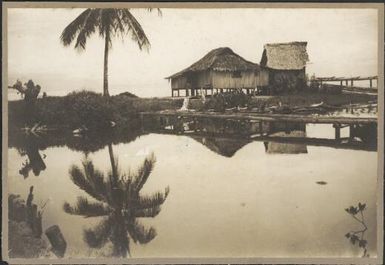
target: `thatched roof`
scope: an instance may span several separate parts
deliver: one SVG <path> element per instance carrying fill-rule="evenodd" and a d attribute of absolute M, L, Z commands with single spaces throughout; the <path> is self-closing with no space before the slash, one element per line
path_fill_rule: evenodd
<path fill-rule="evenodd" d="M 254 71 L 259 70 L 259 65 L 246 60 L 232 51 L 229 47 L 221 47 L 211 51 L 207 54 L 201 59 L 193 64 L 189 67 L 177 73 L 165 78 L 167 79 L 174 78 L 180 76 L 184 74 L 193 72 L 204 71 L 210 69 L 217 71 L 226 71 L 230 72 L 241 71 Z"/>
<path fill-rule="evenodd" d="M 279 43 L 265 44 L 263 53 L 261 61 L 261 66 L 266 67 L 273 69 L 284 70 L 298 70 L 302 69 L 306 66 L 306 62 L 309 60 L 308 55 L 306 50 L 307 42 L 290 42 L 288 43 Z"/>

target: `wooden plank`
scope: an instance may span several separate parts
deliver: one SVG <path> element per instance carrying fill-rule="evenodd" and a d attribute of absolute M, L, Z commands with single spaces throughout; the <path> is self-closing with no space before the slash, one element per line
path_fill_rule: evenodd
<path fill-rule="evenodd" d="M 377 118 L 346 117 L 313 116 L 302 115 L 282 114 L 266 114 L 246 113 L 226 114 L 203 112 L 169 111 L 161 111 L 159 112 L 143 112 L 142 115 L 163 116 L 177 116 L 190 117 L 211 118 L 218 119 L 253 120 L 263 121 L 278 122 L 292 122 L 326 124 L 370 124 L 377 123 Z"/>

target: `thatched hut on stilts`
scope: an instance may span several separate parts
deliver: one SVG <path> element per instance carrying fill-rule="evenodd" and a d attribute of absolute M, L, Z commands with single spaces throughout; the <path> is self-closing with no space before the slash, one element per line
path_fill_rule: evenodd
<path fill-rule="evenodd" d="M 268 72 L 260 68 L 258 64 L 246 60 L 235 53 L 229 47 L 223 47 L 212 50 L 201 59 L 185 69 L 166 78 L 171 82 L 171 96 L 194 96 L 203 93 L 206 95 L 210 95 L 227 91 L 236 90 L 242 90 L 248 94 L 254 93 L 257 87 L 268 85 Z"/>
<path fill-rule="evenodd" d="M 265 44 L 260 64 L 260 66 L 268 71 L 269 78 L 268 94 L 289 93 L 298 91 L 306 87 L 306 64 L 309 59 L 306 48 L 307 46 L 307 42 L 290 42 L 286 43 L 275 43 Z"/>

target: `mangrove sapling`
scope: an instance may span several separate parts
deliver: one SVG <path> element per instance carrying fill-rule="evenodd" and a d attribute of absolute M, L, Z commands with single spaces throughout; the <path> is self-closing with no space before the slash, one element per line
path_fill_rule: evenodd
<path fill-rule="evenodd" d="M 344 235 L 346 236 L 345 237 L 349 239 L 351 244 L 356 245 L 354 244 L 358 243 L 358 246 L 364 250 L 363 253 L 362 257 L 369 257 L 369 255 L 367 252 L 367 240 L 364 239 L 365 232 L 366 232 L 368 228 L 365 222 L 364 217 L 363 211 L 367 208 L 365 203 L 362 204 L 359 202 L 357 207 L 351 206 L 350 207 L 345 209 L 346 212 L 359 223 L 362 225 L 362 229 L 358 230 L 353 230 Z"/>
<path fill-rule="evenodd" d="M 29 80 L 28 82 L 23 85 L 21 81 L 17 80 L 15 84 L 13 86 L 9 86 L 9 88 L 17 90 L 20 95 L 24 98 L 25 105 L 24 106 L 24 114 L 23 121 L 24 119 L 24 124 L 31 124 L 35 122 L 36 114 L 36 108 L 35 104 L 36 102 L 41 89 L 40 85 L 35 85 L 33 81 Z"/>

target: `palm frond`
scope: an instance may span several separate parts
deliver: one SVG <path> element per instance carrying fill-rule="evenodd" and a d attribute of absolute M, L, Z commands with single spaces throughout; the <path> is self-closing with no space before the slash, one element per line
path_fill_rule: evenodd
<path fill-rule="evenodd" d="M 162 12 L 160 8 L 156 8 L 158 15 L 158 16 L 162 17 L 163 16 Z M 149 12 L 151 12 L 155 9 L 153 8 L 147 8 L 148 13 Z"/>
<path fill-rule="evenodd" d="M 78 33 L 79 32 L 80 32 L 83 27 L 85 22 L 92 11 L 90 8 L 84 11 L 74 20 L 64 29 L 60 37 L 60 39 L 63 45 L 66 46 L 70 45 L 75 38 Z"/>
<path fill-rule="evenodd" d="M 134 188 L 136 192 L 139 192 L 142 188 L 146 182 L 154 167 L 156 160 L 154 154 L 152 153 L 151 155 L 147 157 L 143 163 L 143 165 L 139 168 L 135 178 L 134 177 L 133 184 L 133 190 Z"/>
<path fill-rule="evenodd" d="M 138 218 L 142 217 L 146 218 L 150 217 L 152 218 L 156 216 L 160 213 L 161 209 L 159 206 L 155 206 L 151 208 L 139 209 L 135 209 L 135 214 L 134 212 L 135 217 L 139 217 Z"/>
<path fill-rule="evenodd" d="M 94 9 L 92 9 L 88 16 L 85 20 L 83 26 L 79 32 L 76 42 L 75 47 L 76 48 L 80 50 L 84 50 L 86 46 L 87 39 L 94 33 L 98 26 L 100 22 L 99 20 L 98 11 Z"/>
<path fill-rule="evenodd" d="M 101 201 L 105 201 L 106 191 L 107 187 L 102 174 L 100 171 L 94 169 L 93 163 L 87 160 L 83 162 L 83 168 L 84 172 L 79 168 L 75 165 L 72 166 L 69 171 L 71 179 L 75 185 L 86 192 L 91 196 L 97 200 Z"/>
<path fill-rule="evenodd" d="M 83 237 L 88 246 L 92 248 L 100 248 L 104 246 L 108 240 L 111 233 L 111 229 L 114 224 L 112 223 L 110 218 L 107 218 L 99 223 L 97 226 L 92 229 L 85 229 L 83 232 Z"/>
<path fill-rule="evenodd" d="M 142 27 L 136 19 L 131 13 L 128 9 L 123 9 L 122 19 L 127 26 L 127 31 L 131 36 L 134 42 L 135 41 L 138 45 L 140 50 L 143 48 L 149 49 L 150 47 L 150 43 Z"/>
<path fill-rule="evenodd" d="M 98 11 L 100 19 L 99 30 L 99 35 L 107 39 L 109 46 L 110 47 L 112 46 L 112 42 L 110 32 L 111 34 L 111 25 L 112 23 L 111 18 L 114 11 L 114 9 L 108 8 L 99 8 Z"/>
<path fill-rule="evenodd" d="M 119 35 L 119 34 L 123 37 L 126 30 L 125 27 L 124 23 L 122 19 L 122 15 L 123 13 L 122 9 L 116 9 L 113 11 L 115 11 L 112 15 L 111 21 L 113 30 L 113 32 L 115 35 Z"/>
<path fill-rule="evenodd" d="M 136 206 L 140 209 L 152 208 L 160 205 L 163 204 L 167 197 L 169 193 L 169 187 L 167 187 L 164 193 L 162 192 L 158 192 L 152 195 L 148 196 L 139 196 Z"/>
<path fill-rule="evenodd" d="M 74 215 L 80 215 L 86 217 L 92 217 L 105 216 L 109 214 L 110 214 L 111 210 L 108 206 L 103 205 L 102 203 L 96 202 L 93 203 L 88 201 L 88 199 L 84 197 L 78 197 L 75 206 L 72 206 L 67 202 L 64 203 L 63 208 L 66 213 Z"/>
<path fill-rule="evenodd" d="M 156 235 L 156 231 L 152 226 L 148 229 L 146 228 L 141 224 L 135 220 L 136 221 L 126 223 L 126 227 L 129 234 L 135 243 L 139 242 L 141 244 L 145 244 L 149 242 L 155 238 L 157 234 Z"/>
<path fill-rule="evenodd" d="M 138 44 L 140 51 L 144 48 L 148 50 L 150 47 L 150 43 L 141 25 L 131 13 L 129 8 L 120 9 L 108 8 L 89 8 L 84 11 L 64 29 L 60 37 L 61 41 L 64 46 L 69 46 L 76 37 L 75 49 L 84 50 L 86 46 L 87 39 L 98 29 L 99 35 L 107 39 L 110 48 L 112 44 L 111 34 L 118 35 L 118 34 L 123 35 L 127 34 L 131 35 L 132 40 Z M 162 16 L 162 11 L 158 8 L 156 8 L 159 16 Z M 147 10 L 151 13 L 154 9 L 149 7 Z"/>

